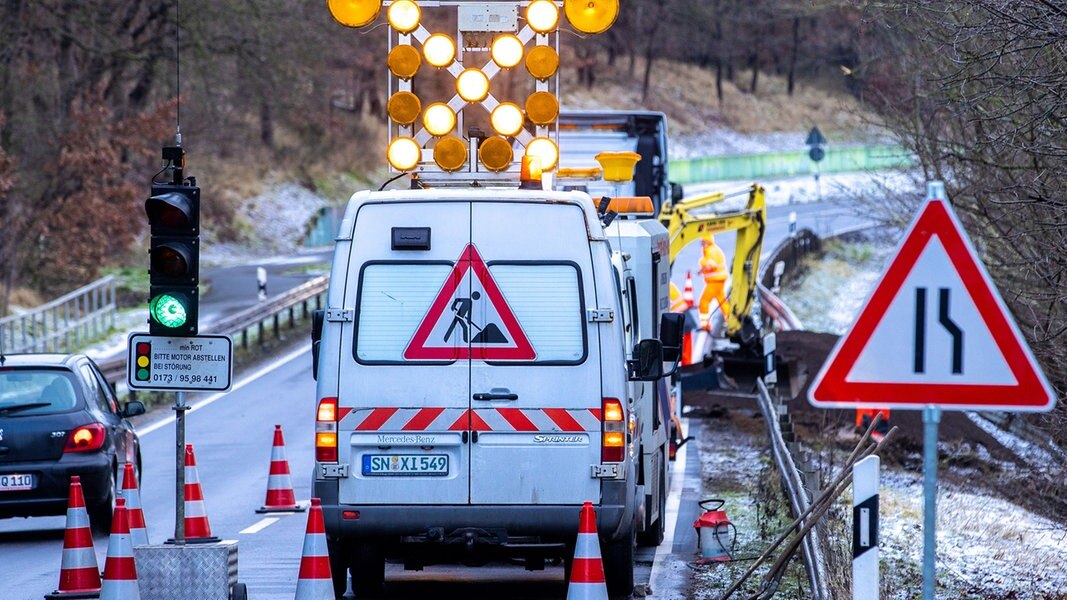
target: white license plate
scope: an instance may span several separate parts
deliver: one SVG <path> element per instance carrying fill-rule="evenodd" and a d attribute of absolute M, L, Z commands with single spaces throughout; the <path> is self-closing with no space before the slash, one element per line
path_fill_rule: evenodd
<path fill-rule="evenodd" d="M 35 486 L 34 474 L 0 474 L 0 491 L 15 491 L 32 490 Z"/>
<path fill-rule="evenodd" d="M 366 476 L 444 476 L 448 474 L 448 455 L 440 454 L 432 455 L 364 454 L 362 458 L 362 474 Z"/>

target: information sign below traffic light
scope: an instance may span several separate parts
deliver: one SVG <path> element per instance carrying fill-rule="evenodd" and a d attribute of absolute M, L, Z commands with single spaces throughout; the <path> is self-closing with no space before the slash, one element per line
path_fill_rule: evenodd
<path fill-rule="evenodd" d="M 199 221 L 200 187 L 180 184 L 153 184 L 150 197 L 146 200 L 145 207 L 151 229 L 149 323 L 151 335 L 172 336 L 194 336 L 198 331 Z"/>

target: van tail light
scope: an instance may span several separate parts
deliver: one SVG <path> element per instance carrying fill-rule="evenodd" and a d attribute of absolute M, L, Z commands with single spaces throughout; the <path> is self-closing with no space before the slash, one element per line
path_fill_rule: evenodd
<path fill-rule="evenodd" d="M 102 425 L 97 423 L 93 423 L 76 428 L 68 435 L 66 444 L 64 448 L 64 453 L 87 452 L 98 450 L 103 446 L 106 435 L 106 428 Z"/>
<path fill-rule="evenodd" d="M 620 400 L 613 398 L 604 398 L 602 406 L 602 462 L 624 462 L 626 446 L 626 422 L 624 410 Z"/>
<path fill-rule="evenodd" d="M 316 420 L 316 433 L 315 437 L 316 461 L 321 462 L 338 462 L 337 407 L 337 398 L 330 397 L 321 399 L 318 405 Z"/>

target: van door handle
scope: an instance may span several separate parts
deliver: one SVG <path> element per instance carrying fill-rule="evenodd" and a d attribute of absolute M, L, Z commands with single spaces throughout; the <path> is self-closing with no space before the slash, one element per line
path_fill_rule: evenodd
<path fill-rule="evenodd" d="M 504 400 L 513 401 L 518 399 L 518 395 L 505 388 L 494 388 L 488 393 L 476 393 L 472 396 L 474 400 L 479 401 Z"/>

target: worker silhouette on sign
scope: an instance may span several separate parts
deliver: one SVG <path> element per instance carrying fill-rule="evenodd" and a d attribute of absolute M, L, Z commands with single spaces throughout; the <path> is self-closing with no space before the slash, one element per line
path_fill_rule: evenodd
<path fill-rule="evenodd" d="M 507 339 L 501 332 L 495 323 L 490 323 L 483 328 L 474 323 L 471 317 L 474 302 L 481 298 L 480 292 L 473 291 L 470 298 L 456 298 L 450 308 L 456 315 L 445 334 L 444 341 L 448 342 L 457 326 L 463 329 L 461 333 L 464 343 L 484 344 L 489 343 L 508 343 Z M 478 330 L 477 334 L 470 339 L 471 327 Z"/>

